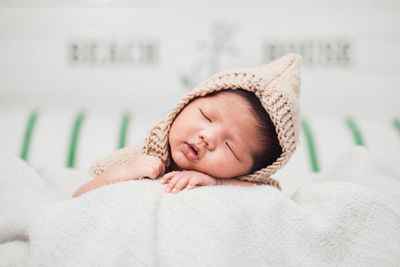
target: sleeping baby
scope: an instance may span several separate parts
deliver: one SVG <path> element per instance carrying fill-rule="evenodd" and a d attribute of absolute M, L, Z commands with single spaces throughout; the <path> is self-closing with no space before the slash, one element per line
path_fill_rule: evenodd
<path fill-rule="evenodd" d="M 202 83 L 180 101 L 165 119 L 157 123 L 149 132 L 144 142 L 122 149 L 107 157 L 96 162 L 90 169 L 94 179 L 80 187 L 72 196 L 75 197 L 102 186 L 116 182 L 146 178 L 155 179 L 159 178 L 162 184 L 168 183 L 164 191 L 176 193 L 186 188 L 190 190 L 197 186 L 222 185 L 226 184 L 246 186 L 267 184 L 280 189 L 279 182 L 270 177 L 287 162 L 295 150 L 298 138 L 299 124 L 298 98 L 300 82 L 299 72 L 300 66 L 300 56 L 290 54 L 260 68 L 225 72 L 217 75 Z"/>

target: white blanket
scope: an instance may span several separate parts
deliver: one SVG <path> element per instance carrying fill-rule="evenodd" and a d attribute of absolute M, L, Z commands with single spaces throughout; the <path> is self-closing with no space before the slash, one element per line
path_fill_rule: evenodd
<path fill-rule="evenodd" d="M 400 184 L 398 176 L 370 156 L 365 150 L 358 148 L 344 155 L 331 170 L 321 174 L 315 182 L 301 186 L 290 196 L 269 186 L 242 187 L 228 186 L 198 187 L 190 191 L 185 190 L 177 194 L 168 194 L 163 191 L 164 186 L 153 180 L 130 181 L 106 186 L 73 199 L 68 197 L 72 192 L 72 183 L 65 182 L 67 190 L 63 191 L 61 183 L 54 180 L 66 181 L 66 174 L 48 176 L 35 171 L 24 162 L 3 152 L 0 157 L 0 266 L 215 266 L 400 266 Z M 71 173 L 70 177 L 76 181 L 88 178 L 75 178 L 83 173 Z"/>

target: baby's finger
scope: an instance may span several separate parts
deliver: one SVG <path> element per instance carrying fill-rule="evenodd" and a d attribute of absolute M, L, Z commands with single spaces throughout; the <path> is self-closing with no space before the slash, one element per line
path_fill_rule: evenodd
<path fill-rule="evenodd" d="M 187 189 L 189 190 L 193 189 L 196 185 L 200 184 L 199 180 L 195 178 L 193 178 L 188 182 Z"/>
<path fill-rule="evenodd" d="M 189 182 L 186 188 L 186 189 L 190 190 L 194 188 L 195 186 L 195 184 L 194 184 L 190 182 Z"/>
<path fill-rule="evenodd" d="M 163 175 L 160 181 L 160 183 L 164 184 L 165 183 L 168 181 L 173 177 L 174 177 L 174 174 L 175 176 L 177 172 L 173 171 L 168 173 L 167 173 Z"/>
<path fill-rule="evenodd" d="M 175 185 L 175 186 L 172 191 L 173 193 L 177 193 L 183 189 L 188 184 L 189 180 L 190 179 L 186 176 L 183 176 Z"/>
<path fill-rule="evenodd" d="M 169 182 L 165 190 L 167 192 L 169 192 L 174 189 L 175 186 L 178 181 L 184 176 L 183 172 L 177 172 Z"/>

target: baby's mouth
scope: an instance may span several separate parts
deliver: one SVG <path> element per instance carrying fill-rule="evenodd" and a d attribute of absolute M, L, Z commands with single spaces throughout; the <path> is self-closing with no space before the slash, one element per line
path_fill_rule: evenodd
<path fill-rule="evenodd" d="M 199 152 L 198 152 L 197 148 L 191 145 L 189 145 L 196 154 L 198 157 Z"/>
<path fill-rule="evenodd" d="M 196 147 L 187 143 L 184 143 L 183 152 L 187 158 L 188 158 L 192 160 L 198 160 L 199 158 L 199 153 Z"/>

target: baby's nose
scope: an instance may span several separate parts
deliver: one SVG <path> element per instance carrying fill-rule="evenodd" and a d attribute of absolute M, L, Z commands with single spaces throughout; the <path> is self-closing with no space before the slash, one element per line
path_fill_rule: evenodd
<path fill-rule="evenodd" d="M 209 150 L 214 150 L 215 148 L 215 142 L 214 142 L 212 137 L 208 135 L 204 134 L 202 134 L 201 136 L 200 134 L 201 143 Z"/>

